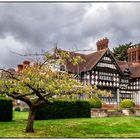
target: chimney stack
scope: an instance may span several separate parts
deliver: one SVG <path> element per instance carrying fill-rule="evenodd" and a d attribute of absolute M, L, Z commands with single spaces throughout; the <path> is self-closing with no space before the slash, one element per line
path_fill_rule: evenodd
<path fill-rule="evenodd" d="M 108 48 L 108 44 L 109 42 L 108 38 L 104 38 L 102 39 L 97 41 L 96 43 L 97 47 L 97 51 L 99 51 L 103 49 Z"/>
<path fill-rule="evenodd" d="M 30 64 L 30 61 L 26 60 L 24 61 L 23 62 L 23 69 L 27 68 Z"/>
<path fill-rule="evenodd" d="M 140 46 L 138 45 L 134 45 L 134 46 L 130 48 L 129 47 L 127 51 L 128 55 L 128 62 L 135 63 L 140 63 Z"/>
<path fill-rule="evenodd" d="M 23 70 L 23 66 L 24 65 L 21 64 L 17 65 L 18 69 L 18 72 L 21 72 Z"/>

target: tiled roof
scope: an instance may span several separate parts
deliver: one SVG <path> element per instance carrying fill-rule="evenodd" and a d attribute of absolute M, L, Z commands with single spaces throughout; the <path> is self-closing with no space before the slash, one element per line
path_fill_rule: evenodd
<path fill-rule="evenodd" d="M 131 77 L 134 78 L 140 77 L 140 64 L 135 64 L 137 65 L 131 65 L 130 70 L 132 74 Z"/>
<path fill-rule="evenodd" d="M 117 63 L 122 71 L 124 71 L 126 67 L 127 62 L 118 60 L 116 60 Z"/>
<path fill-rule="evenodd" d="M 134 78 L 140 77 L 140 63 L 130 63 L 123 61 L 117 60 L 117 62 L 119 65 L 122 71 L 124 71 L 127 66 L 128 66 L 131 73 L 131 77 Z"/>
<path fill-rule="evenodd" d="M 78 53 L 71 53 L 71 55 L 76 56 L 80 55 L 81 57 L 82 58 L 86 61 L 79 64 L 77 65 L 79 66 L 75 66 L 70 62 L 68 61 L 66 65 L 68 71 L 71 72 L 79 72 L 88 71 L 92 69 L 97 63 L 106 52 L 108 49 L 103 49 L 103 50 L 95 52 L 92 53 L 87 55 Z"/>
<path fill-rule="evenodd" d="M 96 65 L 102 57 L 107 51 L 108 50 L 109 50 L 108 48 L 95 52 L 88 54 L 82 54 L 78 53 L 70 52 L 72 56 L 81 56 L 81 58 L 82 58 L 86 61 L 79 64 L 77 65 L 79 66 L 74 66 L 71 62 L 67 61 L 66 67 L 68 72 L 77 73 L 78 71 L 78 73 L 86 71 L 89 71 L 96 66 Z M 127 67 L 128 67 L 131 73 L 131 77 L 134 78 L 140 77 L 140 63 L 129 63 L 125 61 L 116 60 L 116 62 L 118 65 L 121 71 L 124 72 Z"/>

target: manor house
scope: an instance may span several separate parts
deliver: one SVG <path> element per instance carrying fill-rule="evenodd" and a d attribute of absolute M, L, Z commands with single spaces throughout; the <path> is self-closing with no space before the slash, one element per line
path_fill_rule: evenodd
<path fill-rule="evenodd" d="M 140 105 L 140 47 L 139 45 L 135 45 L 130 48 L 127 50 L 128 56 L 128 62 L 124 61 L 116 60 L 113 55 L 108 46 L 109 41 L 106 37 L 102 39 L 97 41 L 96 46 L 97 44 L 97 51 L 89 54 L 84 54 L 72 52 L 70 52 L 71 55 L 76 56 L 81 56 L 85 61 L 75 66 L 69 61 L 68 60 L 65 66 L 59 66 L 59 70 L 64 71 L 75 74 L 78 81 L 83 83 L 86 84 L 96 85 L 99 89 L 103 90 L 107 90 L 111 92 L 113 94 L 109 97 L 100 97 L 101 99 L 107 103 L 114 104 L 118 104 L 124 99 L 132 99 L 135 103 L 136 105 Z M 28 66 L 29 66 L 30 62 L 28 61 L 24 61 L 23 64 L 19 64 L 17 73 L 18 72 L 22 71 L 22 70 Z M 85 99 L 84 95 L 85 94 L 81 95 L 80 99 Z M 14 70 L 12 69 L 8 69 L 13 72 Z M 57 48 L 56 48 L 58 50 L 62 50 Z"/>
<path fill-rule="evenodd" d="M 97 51 L 89 54 L 84 54 L 72 52 L 69 52 L 74 56 L 80 55 L 85 61 L 86 62 L 80 63 L 81 64 L 75 66 L 70 62 L 68 61 L 65 67 L 64 66 L 60 69 L 73 73 L 78 76 L 77 77 L 78 81 L 83 82 L 81 83 L 87 84 L 96 85 L 99 89 L 111 91 L 112 95 L 111 97 L 100 97 L 107 103 L 111 103 L 116 104 L 120 102 L 121 100 L 126 99 L 131 99 L 138 105 L 140 105 L 140 49 L 139 45 L 135 45 L 130 48 L 127 50 L 128 56 L 128 62 L 124 61 L 116 60 L 113 55 L 108 46 L 109 41 L 106 37 L 102 39 L 97 41 L 96 46 L 97 44 Z M 83 98 L 85 97 L 80 97 Z"/>

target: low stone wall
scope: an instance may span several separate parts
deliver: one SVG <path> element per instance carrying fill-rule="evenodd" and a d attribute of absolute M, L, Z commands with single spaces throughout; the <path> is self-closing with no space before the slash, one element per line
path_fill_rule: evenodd
<path fill-rule="evenodd" d="M 140 116 L 140 108 L 133 108 L 135 109 L 130 108 L 126 108 L 122 109 L 119 111 L 116 110 L 115 112 L 115 110 L 111 112 L 108 112 L 108 109 L 98 108 L 100 109 L 95 108 L 91 108 L 91 113 L 90 111 L 91 115 L 91 118 L 100 117 L 104 117 L 119 116 Z"/>
<path fill-rule="evenodd" d="M 140 108 L 138 109 L 139 108 L 135 109 L 135 116 L 140 116 Z"/>
<path fill-rule="evenodd" d="M 109 109 L 115 109 L 119 108 L 119 105 L 117 104 L 104 104 L 103 103 L 102 108 Z"/>
<path fill-rule="evenodd" d="M 125 116 L 134 116 L 135 114 L 134 110 L 129 108 L 126 108 L 122 109 L 122 114 Z"/>
<path fill-rule="evenodd" d="M 107 117 L 108 116 L 107 111 L 107 109 L 99 109 L 91 108 L 91 118 L 98 117 Z"/>
<path fill-rule="evenodd" d="M 21 101 L 20 102 L 20 111 L 23 111 L 24 108 L 29 108 L 25 102 Z"/>

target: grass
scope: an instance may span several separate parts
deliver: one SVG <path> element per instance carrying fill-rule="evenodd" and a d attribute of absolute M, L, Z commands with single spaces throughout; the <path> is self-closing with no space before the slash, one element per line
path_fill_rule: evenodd
<path fill-rule="evenodd" d="M 35 133 L 25 133 L 24 131 L 26 126 L 27 118 L 27 112 L 18 112 L 14 111 L 14 117 L 12 122 L 0 122 L 0 138 L 36 138 L 86 138 L 136 138 L 140 137 L 140 117 L 116 117 L 96 118 L 83 118 L 69 119 L 65 119 L 49 120 L 35 121 L 34 127 L 35 129 Z"/>

